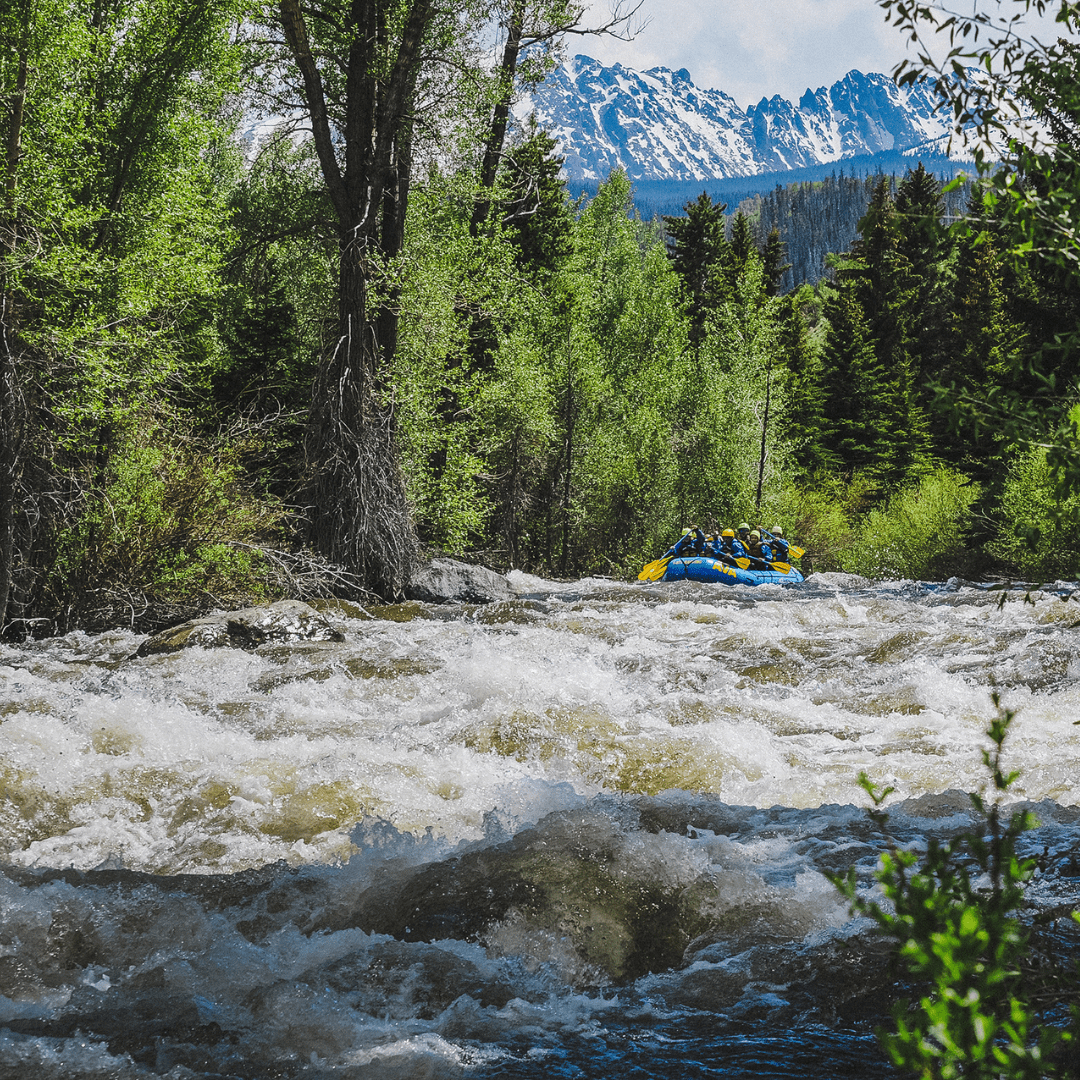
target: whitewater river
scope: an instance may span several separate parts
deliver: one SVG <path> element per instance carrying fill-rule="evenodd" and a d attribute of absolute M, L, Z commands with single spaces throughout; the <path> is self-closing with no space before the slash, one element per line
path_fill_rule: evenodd
<path fill-rule="evenodd" d="M 1002 593 L 964 584 L 875 583 L 829 574 L 789 587 L 546 581 L 512 573 L 517 599 L 483 608 L 408 606 L 327 611 L 346 640 L 131 657 L 143 638 L 125 630 L 0 647 L 0 1078 L 346 1078 L 887 1077 L 874 1035 L 896 980 L 866 925 L 854 919 L 824 875 L 855 865 L 869 890 L 878 854 L 891 842 L 917 847 L 970 823 L 965 792 L 985 786 L 981 756 L 995 688 L 1018 717 L 1006 751 L 1021 775 L 1014 796 L 1035 802 L 1042 825 L 1025 838 L 1043 865 L 1028 894 L 1035 908 L 1080 903 L 1080 597 L 1067 587 Z M 867 818 L 858 772 L 896 788 L 886 835 Z"/>

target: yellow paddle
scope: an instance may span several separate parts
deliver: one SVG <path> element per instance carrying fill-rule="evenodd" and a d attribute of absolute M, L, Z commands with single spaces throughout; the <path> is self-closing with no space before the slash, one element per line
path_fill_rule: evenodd
<path fill-rule="evenodd" d="M 805 552 L 805 549 L 792 545 L 788 545 L 788 554 L 791 559 L 800 559 Z M 776 537 L 772 533 L 767 530 L 761 530 L 763 534 L 768 538 L 775 541 Z M 781 565 L 788 565 L 790 570 L 790 564 L 778 564 Z"/>
<path fill-rule="evenodd" d="M 638 580 L 649 581 L 656 581 L 662 579 L 668 563 L 673 556 L 668 555 L 652 562 L 645 566 L 638 576 Z"/>
<path fill-rule="evenodd" d="M 778 561 L 772 561 L 766 565 L 775 571 L 786 574 L 790 572 L 792 568 L 790 564 Z M 758 559 L 756 560 L 748 558 L 735 558 L 734 563 L 743 569 L 761 569 L 750 565 L 755 561 L 759 563 L 765 561 Z"/>

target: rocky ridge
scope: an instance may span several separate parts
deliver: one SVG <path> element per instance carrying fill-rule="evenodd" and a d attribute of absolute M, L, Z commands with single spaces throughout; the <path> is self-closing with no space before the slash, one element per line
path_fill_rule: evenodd
<path fill-rule="evenodd" d="M 608 68 L 587 56 L 579 55 L 566 62 L 514 108 L 521 121 L 532 114 L 558 143 L 569 180 L 603 180 L 614 168 L 624 168 L 632 180 L 692 180 L 747 176 L 807 167 L 885 151 L 940 154 L 949 130 L 948 116 L 936 111 L 936 98 L 929 84 L 900 88 L 888 76 L 852 71 L 831 86 L 806 91 L 797 104 L 775 95 L 745 109 L 722 90 L 697 88 L 687 71 L 656 67 L 642 73 L 618 64 Z"/>

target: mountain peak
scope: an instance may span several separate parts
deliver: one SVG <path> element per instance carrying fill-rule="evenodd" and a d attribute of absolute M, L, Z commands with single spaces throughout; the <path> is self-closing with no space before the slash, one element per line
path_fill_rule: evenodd
<path fill-rule="evenodd" d="M 559 68 L 516 108 L 521 120 L 532 113 L 557 142 L 570 180 L 601 180 L 616 168 L 623 168 L 632 179 L 653 180 L 669 179 L 692 180 L 744 176 L 827 163 L 888 149 L 903 150 L 945 136 L 949 126 L 935 111 L 936 101 L 929 86 L 899 87 L 887 76 L 853 69 L 831 86 L 806 91 L 796 105 L 779 95 L 765 97 L 745 111 L 723 90 L 696 87 L 688 70 L 654 67 L 642 73 L 618 64 L 608 67 L 581 53 Z"/>

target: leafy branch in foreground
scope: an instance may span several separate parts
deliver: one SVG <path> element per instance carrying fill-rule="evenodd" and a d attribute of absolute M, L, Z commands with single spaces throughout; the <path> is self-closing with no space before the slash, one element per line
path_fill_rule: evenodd
<path fill-rule="evenodd" d="M 995 794 L 989 802 L 979 794 L 969 795 L 980 824 L 943 845 L 931 838 L 921 861 L 915 852 L 895 849 L 884 854 L 874 876 L 884 892 L 885 904 L 859 894 L 854 868 L 832 880 L 851 903 L 852 912 L 872 918 L 879 934 L 893 941 L 894 956 L 925 989 L 918 1001 L 900 1000 L 893 1005 L 894 1031 L 878 1030 L 880 1040 L 894 1064 L 927 1080 L 977 1077 L 996 1080 L 1028 1080 L 1059 1075 L 1054 1053 L 1074 1035 L 1043 1024 L 1035 1012 L 1033 1000 L 1038 995 L 1029 976 L 1030 934 L 1017 916 L 1024 903 L 1024 888 L 1036 870 L 1035 860 L 1017 856 L 1017 838 L 1038 823 L 1027 810 L 1016 811 L 1003 823 L 1000 800 L 1020 774 L 1005 771 L 1002 761 L 1003 745 L 1016 713 L 1003 709 L 995 693 L 996 716 L 987 733 L 993 747 L 982 752 Z M 858 779 L 875 804 L 873 817 L 881 825 L 887 816 L 879 809 L 892 788 L 880 791 L 863 772 Z"/>

